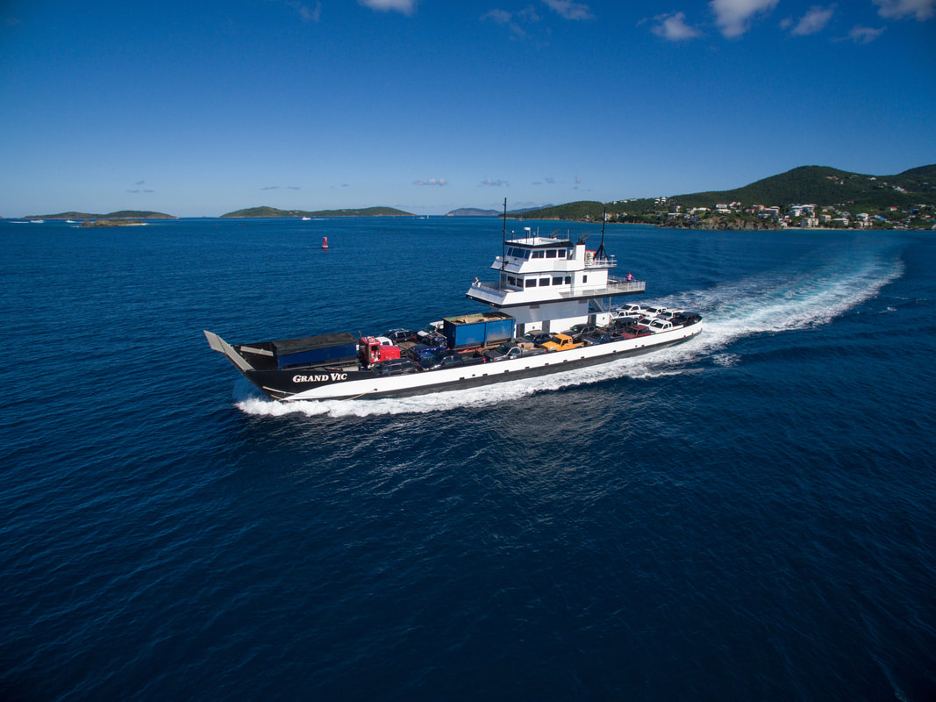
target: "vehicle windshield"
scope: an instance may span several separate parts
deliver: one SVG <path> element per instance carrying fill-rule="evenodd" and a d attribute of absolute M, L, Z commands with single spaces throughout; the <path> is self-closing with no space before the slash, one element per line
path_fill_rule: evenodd
<path fill-rule="evenodd" d="M 510 346 L 506 344 L 502 344 L 495 349 L 496 354 L 507 354 L 509 351 L 511 347 Z"/>

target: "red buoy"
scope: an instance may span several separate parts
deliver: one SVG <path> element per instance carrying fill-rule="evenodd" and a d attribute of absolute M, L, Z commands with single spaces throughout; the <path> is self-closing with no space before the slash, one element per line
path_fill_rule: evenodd
<path fill-rule="evenodd" d="M 327 237 L 323 237 L 323 240 L 322 249 L 328 249 Z"/>

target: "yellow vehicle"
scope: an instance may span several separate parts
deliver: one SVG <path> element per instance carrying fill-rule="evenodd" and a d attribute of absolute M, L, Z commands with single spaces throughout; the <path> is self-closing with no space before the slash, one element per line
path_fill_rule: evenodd
<path fill-rule="evenodd" d="M 570 350 L 584 346 L 584 342 L 576 342 L 569 336 L 565 334 L 555 334 L 547 341 L 540 345 L 549 352 Z"/>

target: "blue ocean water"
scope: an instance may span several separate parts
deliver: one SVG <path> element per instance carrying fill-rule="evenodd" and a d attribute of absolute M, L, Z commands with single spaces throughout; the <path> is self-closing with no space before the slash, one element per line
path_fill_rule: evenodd
<path fill-rule="evenodd" d="M 0 425 L 0 700 L 476 700 L 936 700 L 936 391 L 931 377 L 936 348 L 936 242 L 931 232 L 700 232 L 609 226 L 605 244 L 627 270 L 649 282 L 645 302 L 673 303 L 701 311 L 708 325 L 701 338 L 657 354 L 519 383 L 405 399 L 281 406 L 259 397 L 205 341 L 202 328 L 239 343 L 333 331 L 380 332 L 479 309 L 463 296 L 474 276 L 484 277 L 502 244 L 497 219 L 180 220 L 111 230 L 0 222 L 4 347 Z M 545 234 L 559 228 L 599 239 L 596 226 L 533 222 Z"/>

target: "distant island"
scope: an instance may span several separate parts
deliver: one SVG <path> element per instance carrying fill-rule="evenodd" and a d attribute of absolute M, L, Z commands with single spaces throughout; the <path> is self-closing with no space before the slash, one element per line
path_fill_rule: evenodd
<path fill-rule="evenodd" d="M 147 211 L 136 211 L 126 210 L 104 214 L 97 214 L 73 211 L 55 214 L 37 215 L 30 215 L 23 218 L 25 219 L 68 220 L 116 220 L 139 219 L 178 219 L 171 215 L 163 213 Z"/>
<path fill-rule="evenodd" d="M 461 208 L 448 212 L 445 216 L 453 217 L 456 216 L 502 216 L 502 211 L 491 209 L 465 208 Z M 525 214 L 527 212 L 541 210 L 545 208 L 552 207 L 552 205 L 535 208 L 528 208 L 508 210 L 507 216 L 517 216 Z"/>
<path fill-rule="evenodd" d="M 261 206 L 236 211 L 221 215 L 222 218 L 265 218 L 288 217 L 354 217 L 397 216 L 416 216 L 411 213 L 388 207 L 374 207 L 359 209 L 346 209 L 313 211 L 291 210 L 281 210 L 276 208 Z"/>
<path fill-rule="evenodd" d="M 460 208 L 449 212 L 444 215 L 449 217 L 466 216 L 498 216 L 502 214 L 496 210 L 490 209 L 466 208 Z"/>
<path fill-rule="evenodd" d="M 145 223 L 139 220 L 119 219 L 101 219 L 97 220 L 85 220 L 81 225 L 81 227 L 113 227 L 136 226 L 145 226 Z"/>

